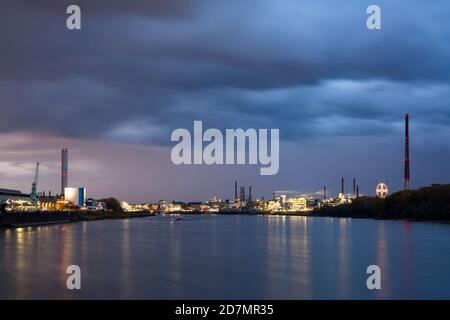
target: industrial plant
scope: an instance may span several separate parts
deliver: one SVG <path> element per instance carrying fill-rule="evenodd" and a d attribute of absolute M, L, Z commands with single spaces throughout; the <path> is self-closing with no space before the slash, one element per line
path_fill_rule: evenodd
<path fill-rule="evenodd" d="M 126 213 L 138 212 L 157 213 L 214 213 L 287 214 L 307 214 L 318 208 L 338 206 L 344 204 L 349 204 L 360 197 L 360 186 L 354 177 L 352 181 L 352 189 L 350 193 L 345 193 L 345 179 L 341 176 L 339 186 L 340 192 L 334 197 L 328 195 L 326 185 L 320 192 L 308 193 L 303 193 L 291 190 L 275 191 L 271 199 L 257 198 L 253 196 L 252 186 L 238 186 L 238 181 L 234 181 L 234 198 L 223 200 L 216 196 L 212 196 L 209 201 L 184 203 L 184 202 L 161 200 L 157 203 L 130 204 L 124 201 L 120 203 L 120 209 Z M 18 190 L 0 189 L 0 213 L 53 212 L 104 212 L 108 210 L 105 202 L 88 198 L 86 188 L 81 186 L 69 186 L 69 151 L 66 147 L 61 152 L 61 160 L 60 193 L 55 194 L 43 192 L 38 192 L 39 182 L 39 162 L 36 163 L 34 179 L 31 184 L 31 191 L 29 195 Z M 409 114 L 405 114 L 404 176 L 404 190 L 410 189 L 409 125 Z M 375 197 L 384 198 L 388 196 L 389 190 L 387 182 L 377 182 L 374 192 Z"/>
<path fill-rule="evenodd" d="M 222 201 L 219 197 L 212 196 L 210 201 L 185 203 L 176 201 L 171 201 L 161 200 L 157 203 L 149 204 L 130 204 L 126 202 L 121 203 L 122 209 L 127 212 L 132 212 L 145 211 L 163 213 L 243 213 L 266 214 L 306 214 L 322 207 L 332 207 L 344 204 L 349 204 L 361 196 L 360 191 L 360 186 L 357 182 L 355 176 L 352 180 L 352 193 L 345 193 L 345 179 L 341 176 L 340 183 L 340 192 L 334 197 L 327 196 L 327 188 L 325 185 L 322 192 L 308 193 L 301 193 L 291 190 L 274 192 L 272 199 L 266 200 L 262 197 L 261 199 L 253 198 L 252 191 L 252 186 L 239 186 L 237 181 L 234 182 L 234 198 Z M 410 168 L 409 145 L 409 114 L 405 113 L 405 120 L 404 163 L 404 190 L 410 189 Z M 386 198 L 389 193 L 388 181 L 381 182 L 377 182 L 374 189 L 374 195 L 379 198 Z"/>
<path fill-rule="evenodd" d="M 28 212 L 63 211 L 86 210 L 106 210 L 106 205 L 102 202 L 87 198 L 86 188 L 82 187 L 69 187 L 69 150 L 64 147 L 61 151 L 61 189 L 59 194 L 52 195 L 50 190 L 46 195 L 46 191 L 38 192 L 39 172 L 40 162 L 36 163 L 35 175 L 31 185 L 31 191 L 29 195 L 18 190 L 4 189 L 0 189 L 0 212 Z"/>

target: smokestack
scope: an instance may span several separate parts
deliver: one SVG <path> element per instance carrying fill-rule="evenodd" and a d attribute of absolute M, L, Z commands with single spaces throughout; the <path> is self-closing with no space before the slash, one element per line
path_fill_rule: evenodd
<path fill-rule="evenodd" d="M 326 200 L 326 186 L 324 186 L 323 189 L 323 200 Z"/>
<path fill-rule="evenodd" d="M 345 178 L 341 177 L 341 194 L 344 195 L 344 179 Z"/>
<path fill-rule="evenodd" d="M 240 201 L 243 201 L 241 202 L 245 201 L 245 186 L 241 186 L 240 189 Z"/>
<path fill-rule="evenodd" d="M 405 144 L 404 165 L 404 190 L 408 190 L 410 187 L 410 168 L 409 147 L 409 115 L 407 112 L 405 115 Z"/>
<path fill-rule="evenodd" d="M 252 186 L 249 186 L 249 191 L 248 202 L 251 203 L 252 201 Z"/>
<path fill-rule="evenodd" d="M 356 198 L 359 198 L 359 183 L 356 187 Z"/>
<path fill-rule="evenodd" d="M 237 181 L 235 181 L 235 194 L 234 199 L 237 200 L 238 198 L 238 196 L 237 191 L 238 193 L 237 188 Z"/>
<path fill-rule="evenodd" d="M 353 196 L 357 195 L 356 194 L 356 179 L 354 176 L 353 181 L 353 191 L 352 189 L 353 193 Z"/>
<path fill-rule="evenodd" d="M 63 196 L 65 192 L 65 188 L 69 187 L 68 186 L 68 149 L 63 148 L 61 152 L 61 193 Z"/>

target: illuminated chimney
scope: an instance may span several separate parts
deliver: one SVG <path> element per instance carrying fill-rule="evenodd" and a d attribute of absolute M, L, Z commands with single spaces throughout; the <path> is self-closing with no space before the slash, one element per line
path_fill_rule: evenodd
<path fill-rule="evenodd" d="M 66 189 L 68 186 L 68 149 L 62 149 L 61 156 L 61 195 L 64 195 L 65 191 L 65 187 Z"/>
<path fill-rule="evenodd" d="M 405 115 L 405 143 L 404 164 L 404 190 L 408 190 L 410 187 L 410 168 L 409 147 L 409 115 L 407 112 Z"/>

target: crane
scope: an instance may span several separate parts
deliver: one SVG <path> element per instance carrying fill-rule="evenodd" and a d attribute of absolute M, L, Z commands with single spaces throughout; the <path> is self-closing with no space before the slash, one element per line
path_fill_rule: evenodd
<path fill-rule="evenodd" d="M 38 181 L 39 167 L 39 162 L 37 162 L 36 166 L 34 182 L 32 184 L 32 188 L 30 196 L 32 203 L 36 205 L 38 201 L 37 190 Z"/>

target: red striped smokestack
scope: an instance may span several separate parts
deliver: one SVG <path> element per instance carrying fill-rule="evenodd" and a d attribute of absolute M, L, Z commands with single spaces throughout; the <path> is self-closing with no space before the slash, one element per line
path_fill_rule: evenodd
<path fill-rule="evenodd" d="M 410 167 L 409 146 L 409 115 L 407 112 L 405 115 L 405 144 L 404 165 L 404 190 L 408 190 L 410 187 Z"/>

